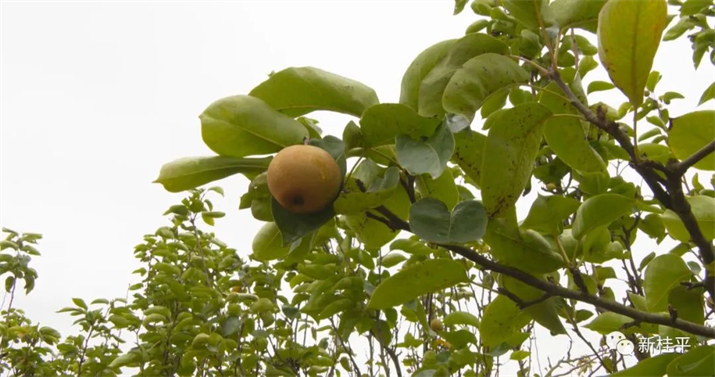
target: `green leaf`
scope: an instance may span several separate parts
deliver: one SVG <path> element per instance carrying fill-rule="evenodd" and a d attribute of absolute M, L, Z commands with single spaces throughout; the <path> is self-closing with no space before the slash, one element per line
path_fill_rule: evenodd
<path fill-rule="evenodd" d="M 126 354 L 121 355 L 112 360 L 108 367 L 111 368 L 121 368 L 141 361 L 141 354 L 135 352 L 131 352 Z"/>
<path fill-rule="evenodd" d="M 669 292 L 682 282 L 690 280 L 692 273 L 682 258 L 674 254 L 663 254 L 652 260 L 648 265 L 645 272 L 644 289 L 648 311 L 667 311 Z"/>
<path fill-rule="evenodd" d="M 706 110 L 688 113 L 672 120 L 672 127 L 669 132 L 669 136 L 668 143 L 675 156 L 679 159 L 684 160 L 703 147 L 708 143 L 712 142 L 715 138 L 715 110 Z M 715 154 L 711 153 L 694 165 L 695 168 L 703 170 L 715 170 Z"/>
<path fill-rule="evenodd" d="M 686 0 L 680 8 L 680 13 L 681 17 L 686 16 L 693 15 L 710 6 L 713 5 L 713 0 Z"/>
<path fill-rule="evenodd" d="M 474 315 L 468 312 L 460 311 L 453 311 L 444 317 L 443 323 L 445 326 L 464 325 L 468 325 L 473 326 L 477 329 L 480 325 L 480 320 Z"/>
<path fill-rule="evenodd" d="M 447 209 L 451 211 L 460 200 L 460 196 L 451 169 L 446 169 L 437 179 L 433 179 L 428 175 L 421 175 L 416 177 L 415 184 L 418 193 L 424 198 L 430 197 L 441 201 L 447 205 Z"/>
<path fill-rule="evenodd" d="M 549 2 L 541 0 L 503 0 L 502 3 L 504 8 L 508 11 L 510 16 L 517 20 L 527 28 L 533 30 L 539 30 L 539 18 L 543 19 L 545 26 L 549 26 L 553 21 L 551 15 L 550 9 L 547 7 Z"/>
<path fill-rule="evenodd" d="M 440 42 L 428 48 L 418 55 L 407 69 L 402 79 L 401 86 L 400 103 L 408 106 L 416 111 L 418 110 L 420 86 L 423 80 L 435 66 L 439 63 L 456 40 L 453 39 Z"/>
<path fill-rule="evenodd" d="M 482 158 L 487 137 L 481 133 L 475 132 L 470 129 L 466 129 L 454 134 L 455 142 L 455 149 L 451 161 L 457 164 L 475 184 L 479 186 L 481 178 Z"/>
<path fill-rule="evenodd" d="M 559 228 L 563 226 L 563 221 L 576 211 L 581 203 L 577 200 L 571 198 L 558 195 L 546 196 L 539 195 L 532 205 L 527 217 L 521 225 L 523 228 L 535 230 L 542 233 L 551 235 L 560 233 Z"/>
<path fill-rule="evenodd" d="M 482 344 L 491 347 L 493 347 L 507 340 L 519 330 L 531 321 L 531 318 L 512 301 L 505 296 L 499 295 L 486 307 L 479 329 Z"/>
<path fill-rule="evenodd" d="M 477 340 L 475 334 L 465 329 L 460 330 L 452 331 L 451 332 L 445 331 L 440 333 L 440 336 L 450 343 L 454 348 L 458 349 L 466 347 L 469 343 L 477 345 Z"/>
<path fill-rule="evenodd" d="M 681 285 L 677 285 L 669 292 L 668 303 L 677 310 L 678 318 L 698 324 L 703 325 L 704 321 L 704 310 L 703 289 L 687 289 L 687 287 Z"/>
<path fill-rule="evenodd" d="M 614 84 L 626 95 L 634 106 L 642 105 L 646 82 L 652 67 L 653 61 L 666 25 L 667 13 L 667 5 L 665 0 L 638 1 L 624 0 L 610 0 L 603 7 L 600 13 L 598 23 L 599 57 Z"/>
<path fill-rule="evenodd" d="M 276 111 L 264 102 L 257 98 L 239 95 L 223 98 L 211 104 L 200 116 L 202 127 L 202 137 L 206 145 L 219 155 L 241 158 L 245 156 L 274 153 L 288 146 L 302 143 L 304 139 L 308 137 L 308 132 L 303 125 L 291 118 Z"/>
<path fill-rule="evenodd" d="M 485 53 L 469 60 L 452 76 L 445 88 L 442 103 L 446 111 L 451 113 L 460 114 L 470 119 L 474 117 L 475 112 L 479 109 L 487 98 L 505 88 L 527 83 L 529 79 L 529 73 L 509 57 L 493 53 Z"/>
<path fill-rule="evenodd" d="M 415 140 L 405 135 L 398 135 L 396 139 L 396 154 L 401 166 L 407 170 L 411 175 L 420 175 L 428 172 L 435 179 L 441 175 L 453 153 L 455 144 L 453 135 L 446 125 L 442 123 L 432 136 L 425 140 Z"/>
<path fill-rule="evenodd" d="M 390 250 L 402 250 L 410 254 L 420 256 L 425 256 L 431 254 L 434 250 L 423 243 L 417 240 L 411 239 L 398 239 L 391 243 Z"/>
<path fill-rule="evenodd" d="M 562 258 L 543 236 L 531 230 L 520 231 L 505 224 L 503 218 L 489 221 L 484 239 L 489 246 L 491 254 L 500 262 L 533 273 L 550 273 L 565 265 Z"/>
<path fill-rule="evenodd" d="M 630 368 L 611 374 L 611 377 L 640 377 L 644 376 L 661 377 L 665 375 L 668 364 L 678 357 L 680 355 L 673 353 L 669 354 L 665 353 L 642 360 Z"/>
<path fill-rule="evenodd" d="M 521 350 L 516 350 L 511 352 L 510 359 L 513 360 L 521 360 L 529 356 L 530 354 L 530 352 L 529 351 Z"/>
<path fill-rule="evenodd" d="M 346 220 L 348 227 L 357 234 L 358 240 L 364 244 L 366 248 L 371 249 L 379 248 L 386 244 L 395 238 L 400 230 L 392 230 L 383 223 L 372 218 L 367 217 L 363 212 L 357 215 L 347 215 Z M 410 202 L 406 192 L 400 185 L 395 192 L 383 205 L 389 210 L 401 218 L 406 219 L 409 212 Z"/>
<path fill-rule="evenodd" d="M 700 99 L 698 105 L 701 105 L 706 102 L 710 100 L 715 98 L 715 82 L 713 82 L 702 94 Z"/>
<path fill-rule="evenodd" d="M 252 258 L 261 261 L 266 261 L 283 258 L 291 251 L 290 245 L 284 246 L 282 237 L 277 225 L 273 222 L 268 222 L 258 231 L 254 237 L 252 244 L 252 249 L 253 251 Z M 310 244 L 308 243 L 304 239 L 302 243 Z"/>
<path fill-rule="evenodd" d="M 519 105 L 502 113 L 495 124 L 490 128 L 484 148 L 481 172 L 481 186 L 484 205 L 490 217 L 497 217 L 512 209 L 529 180 L 542 137 L 543 123 L 552 114 L 547 108 L 540 104 L 531 102 Z"/>
<path fill-rule="evenodd" d="M 569 28 L 581 28 L 591 32 L 596 32 L 599 12 L 607 0 L 591 0 L 587 1 L 579 0 L 556 0 L 550 3 L 551 11 L 559 28 L 562 30 Z"/>
<path fill-rule="evenodd" d="M 348 214 L 352 215 L 360 213 L 379 206 L 392 196 L 399 183 L 399 179 L 400 173 L 399 168 L 393 166 L 386 170 L 383 178 L 377 178 L 371 182 L 363 182 L 363 184 L 368 183 L 370 185 L 364 193 L 360 191 L 355 182 L 355 178 L 349 178 L 344 191 L 339 196 L 333 204 L 334 211 L 339 214 Z M 362 165 L 366 163 L 375 164 L 370 160 L 365 160 Z"/>
<path fill-rule="evenodd" d="M 272 214 L 276 224 L 282 235 L 283 245 L 288 245 L 308 234 L 318 229 L 335 215 L 332 206 L 328 206 L 324 209 L 314 214 L 299 214 L 291 212 L 283 207 L 272 197 L 271 207 Z"/>
<path fill-rule="evenodd" d="M 546 121 L 544 129 L 544 136 L 554 153 L 568 166 L 580 172 L 598 172 L 605 171 L 606 165 L 601 157 L 591 146 L 586 138 L 586 133 L 582 123 L 579 119 L 572 117 L 555 116 Z M 574 115 L 579 113 L 565 98 L 551 93 L 563 94 L 562 90 L 554 83 L 547 85 L 547 91 L 542 92 L 539 101 L 555 114 L 567 114 Z"/>
<path fill-rule="evenodd" d="M 462 12 L 466 5 L 469 1 L 467 0 L 455 0 L 454 11 L 453 15 L 456 15 Z"/>
<path fill-rule="evenodd" d="M 78 307 L 79 307 L 86 310 L 88 309 L 88 307 L 84 300 L 80 298 L 72 298 L 73 303 Z"/>
<path fill-rule="evenodd" d="M 442 117 L 447 109 L 443 107 L 443 96 L 452 76 L 465 65 L 467 61 L 477 56 L 487 53 L 508 54 L 509 49 L 506 44 L 487 34 L 475 33 L 467 35 L 453 43 L 440 61 L 424 78 L 419 87 L 418 112 L 421 116 L 430 117 Z M 467 117 L 472 118 L 474 113 Z"/>
<path fill-rule="evenodd" d="M 599 227 L 608 225 L 622 216 L 631 212 L 632 208 L 635 203 L 633 199 L 617 194 L 606 193 L 592 197 L 584 202 L 579 208 L 576 214 L 572 229 L 573 236 L 577 239 L 581 239 L 591 231 Z"/>
<path fill-rule="evenodd" d="M 291 117 L 303 115 L 318 110 L 324 110 L 348 114 L 359 117 L 369 107 L 380 103 L 374 90 L 360 82 L 312 67 L 291 67 L 271 75 L 269 79 L 260 84 L 251 91 L 249 95 L 260 99 L 276 110 Z"/>
<path fill-rule="evenodd" d="M 432 293 L 468 281 L 465 266 L 462 262 L 449 259 L 431 259 L 412 266 L 384 280 L 377 286 L 368 303 L 367 307 L 371 309 L 384 309 L 396 306 L 428 293 Z"/>
<path fill-rule="evenodd" d="M 616 86 L 609 82 L 601 81 L 592 81 L 588 86 L 587 90 L 587 94 L 589 94 L 600 91 L 606 91 L 615 88 L 615 87 Z"/>
<path fill-rule="evenodd" d="M 364 112 L 360 121 L 364 143 L 364 147 L 372 147 L 390 144 L 394 144 L 397 136 L 401 134 L 408 135 L 412 138 L 429 137 L 433 135 L 435 130 L 440 123 L 439 119 L 422 117 L 409 107 L 402 104 L 379 104 L 369 108 Z"/>
<path fill-rule="evenodd" d="M 713 366 L 715 363 L 715 345 L 712 345 L 694 348 L 687 353 L 675 359 L 668 365 L 667 372 L 668 377 L 682 377 L 687 376 L 696 377 L 712 375 L 713 370 Z"/>
<path fill-rule="evenodd" d="M 530 315 L 535 321 L 547 329 L 553 334 L 566 334 L 566 330 L 563 325 L 558 314 L 559 308 L 562 304 L 563 300 L 557 297 L 553 297 L 541 302 L 527 307 L 523 310 Z"/>
<path fill-rule="evenodd" d="M 588 324 L 583 326 L 600 334 L 605 335 L 615 331 L 620 331 L 626 334 L 637 332 L 648 332 L 652 333 L 657 332 L 656 326 L 651 324 L 642 324 L 639 326 L 631 326 L 624 330 L 623 325 L 632 323 L 633 319 L 624 315 L 612 312 L 607 312 L 600 314 Z"/>
<path fill-rule="evenodd" d="M 707 240 L 711 240 L 715 239 L 715 198 L 702 195 L 691 197 L 685 197 L 690 206 L 693 214 L 704 236 Z M 671 210 L 667 210 L 660 216 L 669 234 L 672 238 L 685 243 L 690 242 L 690 234 L 676 213 Z"/>
<path fill-rule="evenodd" d="M 401 263 L 406 260 L 407 260 L 407 257 L 400 253 L 395 252 L 391 252 L 381 258 L 381 262 L 383 267 L 389 268 Z"/>
<path fill-rule="evenodd" d="M 478 240 L 484 235 L 487 224 L 486 212 L 480 202 L 472 200 L 460 202 L 451 213 L 443 202 L 433 198 L 425 198 L 412 205 L 410 209 L 410 226 L 415 234 L 428 241 L 436 243 L 464 243 Z"/>
<path fill-rule="evenodd" d="M 154 182 L 162 184 L 167 191 L 174 192 L 179 192 L 190 189 L 239 173 L 244 174 L 247 178 L 252 179 L 257 175 L 266 170 L 272 158 L 271 157 L 259 158 L 240 158 L 217 156 L 212 157 L 204 157 L 182 158 L 163 165 L 160 171 L 159 176 Z"/>

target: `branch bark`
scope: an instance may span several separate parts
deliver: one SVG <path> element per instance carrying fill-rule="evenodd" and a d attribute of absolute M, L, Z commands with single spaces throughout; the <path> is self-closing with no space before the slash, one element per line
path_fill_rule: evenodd
<path fill-rule="evenodd" d="M 551 70 L 548 75 L 560 88 L 578 111 L 591 123 L 611 135 L 630 156 L 630 166 L 642 177 L 653 193 L 656 199 L 666 208 L 675 212 L 683 223 L 690 235 L 691 240 L 698 248 L 699 254 L 704 264 L 708 265 L 715 262 L 715 249 L 710 241 L 705 238 L 693 214 L 682 189 L 681 179 L 687 169 L 715 150 L 715 141 L 710 143 L 685 160 L 679 163 L 672 161 L 666 167 L 655 161 L 644 159 L 637 155 L 630 138 L 615 122 L 607 120 L 603 114 L 595 114 L 578 99 L 556 70 Z M 715 298 L 715 277 L 706 269 L 706 287 L 711 297 Z M 665 173 L 666 178 L 660 177 L 659 172 Z"/>
<path fill-rule="evenodd" d="M 554 283 L 545 281 L 523 271 L 491 260 L 471 249 L 463 246 L 455 245 L 438 244 L 438 245 L 474 262 L 483 269 L 499 273 L 516 279 L 542 291 L 552 296 L 557 296 L 587 303 L 599 308 L 630 317 L 635 321 L 667 326 L 685 331 L 693 334 L 715 339 L 715 328 L 701 325 L 680 319 L 672 320 L 670 316 L 644 312 L 610 300 L 591 295 L 586 292 L 580 292 L 568 289 Z M 384 207 L 376 209 L 383 215 L 379 220 L 392 229 L 399 229 L 412 232 L 408 223 Z"/>

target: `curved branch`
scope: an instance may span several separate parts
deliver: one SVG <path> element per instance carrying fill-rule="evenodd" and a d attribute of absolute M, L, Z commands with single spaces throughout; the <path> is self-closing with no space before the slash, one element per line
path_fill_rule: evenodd
<path fill-rule="evenodd" d="M 699 150 L 692 154 L 691 156 L 677 164 L 674 169 L 674 172 L 682 176 L 691 167 L 715 151 L 715 140 L 714 140 L 707 144 Z"/>
<path fill-rule="evenodd" d="M 670 316 L 645 312 L 629 307 L 611 300 L 604 299 L 584 292 L 580 292 L 568 289 L 554 283 L 548 282 L 513 267 L 500 264 L 487 258 L 467 247 L 456 245 L 439 244 L 437 245 L 449 250 L 479 265 L 484 269 L 502 274 L 516 279 L 542 291 L 552 296 L 558 296 L 588 303 L 596 307 L 627 316 L 635 321 L 663 325 L 682 330 L 693 334 L 715 339 L 715 328 L 701 325 L 677 318 L 673 320 Z M 375 218 L 392 229 L 398 229 L 412 232 L 409 224 L 386 208 L 381 206 L 376 209 L 383 217 Z"/>
<path fill-rule="evenodd" d="M 638 156 L 629 136 L 615 122 L 607 120 L 604 114 L 595 114 L 583 104 L 579 100 L 564 81 L 556 70 L 550 70 L 550 77 L 561 89 L 570 100 L 572 105 L 591 123 L 611 135 L 630 156 L 630 165 L 642 177 L 653 193 L 656 199 L 666 208 L 674 211 L 683 223 L 688 232 L 693 243 L 697 245 L 702 262 L 707 266 L 715 261 L 715 248 L 711 242 L 705 238 L 693 214 L 682 189 L 681 180 L 682 176 L 688 168 L 715 150 L 715 141 L 710 143 L 685 160 L 679 163 L 669 163 L 666 167 L 655 161 L 643 159 Z M 706 287 L 711 297 L 715 298 L 715 277 L 706 268 Z M 665 173 L 667 180 L 663 179 L 656 170 Z"/>

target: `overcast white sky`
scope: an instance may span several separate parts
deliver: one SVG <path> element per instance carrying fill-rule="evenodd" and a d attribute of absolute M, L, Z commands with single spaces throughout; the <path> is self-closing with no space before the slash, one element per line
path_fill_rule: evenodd
<path fill-rule="evenodd" d="M 469 9 L 453 18 L 451 0 L 428 1 L 248 1 L 229 3 L 38 3 L 2 2 L 1 18 L 0 225 L 20 231 L 42 233 L 41 256 L 31 262 L 41 275 L 30 297 L 16 300 L 31 318 L 69 335 L 70 317 L 54 312 L 70 303 L 70 298 L 124 297 L 136 265 L 132 251 L 143 235 L 166 223 L 161 213 L 184 195 L 166 193 L 160 185 L 152 184 L 162 164 L 180 157 L 212 154 L 201 142 L 198 116 L 214 99 L 248 92 L 272 71 L 292 66 L 314 66 L 360 81 L 374 88 L 382 102 L 397 102 L 403 72 L 417 54 L 437 41 L 459 37 L 476 17 Z M 663 43 L 655 68 L 667 73 L 659 85 L 659 92 L 677 90 L 689 97 L 673 107 L 671 117 L 693 110 L 703 90 L 713 81 L 714 72 L 706 57 L 699 72 L 693 72 L 689 42 Z M 245 192 L 247 181 L 237 175 L 221 182 L 227 198 L 213 201 L 228 214 L 216 226 L 218 236 L 247 256 L 255 231 L 262 225 L 244 211 L 237 211 L 239 197 Z M 339 134 L 349 117 L 322 113 L 315 114 L 326 132 Z M 599 97 L 617 108 L 624 98 L 612 90 Z M 566 337 L 553 344 L 557 357 Z M 636 253 L 644 255 L 653 250 L 649 244 Z M 586 79 L 604 79 L 602 73 Z M 525 215 L 529 203 L 521 203 Z"/>

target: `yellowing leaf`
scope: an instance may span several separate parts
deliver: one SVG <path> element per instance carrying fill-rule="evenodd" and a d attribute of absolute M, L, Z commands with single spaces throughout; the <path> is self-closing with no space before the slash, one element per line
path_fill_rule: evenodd
<path fill-rule="evenodd" d="M 627 96 L 632 104 L 636 106 L 642 104 L 644 92 L 648 76 L 666 24 L 667 12 L 667 4 L 665 0 L 634 1 L 630 0 L 610 0 L 603 7 L 599 15 L 598 29 L 599 57 L 614 84 Z"/>

